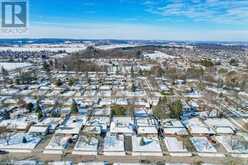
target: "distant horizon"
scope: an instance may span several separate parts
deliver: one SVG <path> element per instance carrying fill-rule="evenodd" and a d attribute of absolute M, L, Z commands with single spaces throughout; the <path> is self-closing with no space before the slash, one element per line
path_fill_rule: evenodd
<path fill-rule="evenodd" d="M 54 38 L 44 37 L 38 38 L 38 37 L 36 38 L 0 38 L 0 42 L 2 40 L 36 40 L 67 40 L 90 41 L 138 41 L 136 42 L 140 41 L 143 42 L 141 41 L 148 42 L 146 41 L 155 42 L 194 42 L 213 43 L 219 42 L 220 43 L 248 43 L 248 41 L 239 41 L 221 40 L 171 40 L 147 39 L 121 39 L 101 38 L 94 38 L 90 39 L 86 38 L 58 38 L 60 37 Z"/>

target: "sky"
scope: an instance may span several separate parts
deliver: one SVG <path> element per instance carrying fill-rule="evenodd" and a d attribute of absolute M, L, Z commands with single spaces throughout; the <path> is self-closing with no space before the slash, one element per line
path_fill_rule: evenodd
<path fill-rule="evenodd" d="M 6 38 L 10 37 L 19 38 L 23 37 L 34 38 L 66 38 L 89 39 L 121 39 L 154 40 L 184 40 L 213 41 L 248 41 L 248 0 L 29 0 L 29 21 L 28 32 L 25 34 L 7 34 L 0 31 L 0 38 Z"/>

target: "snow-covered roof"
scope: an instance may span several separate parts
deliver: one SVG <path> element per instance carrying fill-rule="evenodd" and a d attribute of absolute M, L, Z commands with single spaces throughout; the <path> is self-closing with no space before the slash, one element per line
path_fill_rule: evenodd
<path fill-rule="evenodd" d="M 135 117 L 148 117 L 149 113 L 150 112 L 146 112 L 148 111 L 143 108 L 138 108 L 140 109 L 135 109 L 134 112 Z"/>
<path fill-rule="evenodd" d="M 187 130 L 181 122 L 180 120 L 174 119 L 166 119 L 161 121 L 161 125 L 164 130 L 164 133 L 167 134 L 173 134 L 182 135 L 186 135 L 188 134 Z"/>
<path fill-rule="evenodd" d="M 183 141 L 178 140 L 177 137 L 166 137 L 165 136 L 164 141 L 169 152 L 188 152 L 187 148 L 184 146 Z"/>
<path fill-rule="evenodd" d="M 98 143 L 98 139 L 96 137 L 92 136 L 80 136 L 76 144 L 75 145 L 74 150 L 77 151 L 92 151 L 97 152 Z"/>
<path fill-rule="evenodd" d="M 131 134 L 133 133 L 134 124 L 132 118 L 130 117 L 113 117 L 110 127 L 110 132 L 112 133 L 116 133 Z"/>
<path fill-rule="evenodd" d="M 206 137 L 194 137 L 190 138 L 190 139 L 194 146 L 197 151 L 201 153 L 207 152 L 208 153 L 216 153 L 217 151 L 214 146 L 210 143 Z"/>
<path fill-rule="evenodd" d="M 149 117 L 137 117 L 135 118 L 137 127 L 138 134 L 157 134 L 156 121 L 153 119 Z"/>
<path fill-rule="evenodd" d="M 93 114 L 91 115 L 98 116 L 109 116 L 111 114 L 111 110 L 110 107 L 106 107 L 102 108 L 96 108 L 93 110 Z"/>
<path fill-rule="evenodd" d="M 43 126 L 44 124 L 44 126 L 47 125 L 50 131 L 51 130 L 55 130 L 55 129 L 59 124 L 63 122 L 63 119 L 61 118 L 56 118 L 49 117 L 45 118 L 40 122 L 36 124 L 39 125 Z"/>
<path fill-rule="evenodd" d="M 196 91 L 193 91 L 184 95 L 186 96 L 184 97 L 195 98 L 199 98 L 203 96 L 198 92 Z"/>
<path fill-rule="evenodd" d="M 29 95 L 34 91 L 32 90 L 23 90 L 19 92 L 18 95 Z"/>
<path fill-rule="evenodd" d="M 77 116 L 70 116 L 70 117 L 63 125 L 59 126 L 59 128 L 54 132 L 57 134 L 78 134 L 80 131 L 83 125 L 85 125 L 87 118 L 88 117 L 79 115 Z"/>
<path fill-rule="evenodd" d="M 73 97 L 75 95 L 75 91 L 68 91 L 64 93 L 61 95 L 64 97 Z"/>
<path fill-rule="evenodd" d="M 48 165 L 73 165 L 72 161 L 54 161 L 52 162 L 48 162 Z"/>
<path fill-rule="evenodd" d="M 104 140 L 104 147 L 103 151 L 106 152 L 124 152 L 124 136 L 122 135 L 117 135 L 115 136 L 111 135 L 107 135 Z"/>
<path fill-rule="evenodd" d="M 105 163 L 103 162 L 82 162 L 78 163 L 78 165 L 105 165 Z"/>
<path fill-rule="evenodd" d="M 224 118 L 209 118 L 204 121 L 209 127 L 210 127 L 218 134 L 233 134 L 235 129 L 236 131 L 238 128 L 228 120 Z"/>
<path fill-rule="evenodd" d="M 133 148 L 133 152 L 149 152 L 154 153 L 152 152 L 157 152 L 161 153 L 162 156 L 162 151 L 160 146 L 159 139 L 156 137 L 142 137 L 132 136 L 132 142 Z M 141 142 L 143 138 L 143 142 L 141 144 Z"/>
<path fill-rule="evenodd" d="M 70 140 L 71 136 L 58 135 L 54 135 L 51 139 L 49 143 L 45 148 L 45 150 L 63 150 L 68 146 L 69 138 Z"/>
<path fill-rule="evenodd" d="M 17 118 L 19 119 L 14 119 L 4 120 L 0 122 L 0 127 L 5 127 L 9 129 L 20 130 L 25 130 L 29 127 L 32 122 L 28 120 L 25 118 Z"/>
<path fill-rule="evenodd" d="M 247 154 L 248 154 L 248 150 L 247 143 L 248 145 L 248 140 L 242 139 L 242 137 L 238 135 L 235 136 L 231 135 L 227 135 L 223 136 L 218 136 L 216 137 L 217 141 L 223 145 L 226 150 L 230 153 Z"/>
<path fill-rule="evenodd" d="M 128 105 L 128 101 L 127 98 L 113 98 L 112 100 L 112 104 L 123 105 Z"/>
<path fill-rule="evenodd" d="M 6 149 L 6 150 L 10 149 L 14 149 L 23 150 L 27 149 L 31 150 L 35 148 L 41 140 L 42 139 L 38 136 L 33 135 L 26 133 L 13 133 L 15 134 L 8 133 L 11 134 L 6 136 L 8 137 L 2 138 L 0 140 L 0 147 L 2 150 Z M 25 138 L 25 142 L 24 140 Z"/>
<path fill-rule="evenodd" d="M 46 133 L 48 130 L 48 126 L 43 126 L 33 125 L 35 126 L 31 126 L 28 132 L 31 133 Z"/>
<path fill-rule="evenodd" d="M 113 165 L 145 165 L 147 164 L 139 163 L 113 163 Z"/>
<path fill-rule="evenodd" d="M 184 123 L 191 134 L 215 134 L 215 131 L 202 122 L 199 118 L 191 118 L 193 119 L 184 120 L 183 123 Z"/>

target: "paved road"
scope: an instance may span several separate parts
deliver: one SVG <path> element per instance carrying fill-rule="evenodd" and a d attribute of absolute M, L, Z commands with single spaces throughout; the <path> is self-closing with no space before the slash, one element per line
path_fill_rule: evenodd
<path fill-rule="evenodd" d="M 113 162 L 128 163 L 137 163 L 143 161 L 148 161 L 153 163 L 161 161 L 171 163 L 195 163 L 198 161 L 200 161 L 208 163 L 213 163 L 220 164 L 224 163 L 228 160 L 230 160 L 229 158 L 225 158 L 213 157 L 202 158 L 197 156 L 189 157 L 175 157 L 167 156 L 161 157 L 141 156 L 106 156 L 102 155 L 96 156 L 83 156 L 67 155 L 63 156 L 57 155 L 50 155 L 52 154 L 46 155 L 38 153 L 22 154 L 24 153 L 11 153 L 13 154 L 4 155 L 0 155 L 0 159 L 2 162 L 10 160 L 19 160 L 32 159 L 46 161 L 50 161 L 69 160 L 73 160 L 74 163 L 76 163 L 84 161 L 98 161 L 102 162 L 103 161 L 107 161 L 113 163 Z M 244 159 L 243 160 L 239 158 L 234 160 L 239 161 L 248 161 Z"/>

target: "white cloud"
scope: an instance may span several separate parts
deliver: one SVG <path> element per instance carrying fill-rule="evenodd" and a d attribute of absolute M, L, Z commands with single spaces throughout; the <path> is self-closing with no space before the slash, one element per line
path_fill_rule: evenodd
<path fill-rule="evenodd" d="M 248 1 L 246 0 L 192 0 L 188 1 L 182 0 L 166 0 L 164 1 L 160 0 L 159 3 L 153 4 L 152 3 L 144 4 L 147 8 L 147 11 L 156 14 L 167 17 L 168 16 L 178 16 L 182 17 L 189 18 L 196 21 L 201 21 L 223 23 L 234 23 L 247 24 L 248 22 Z"/>

